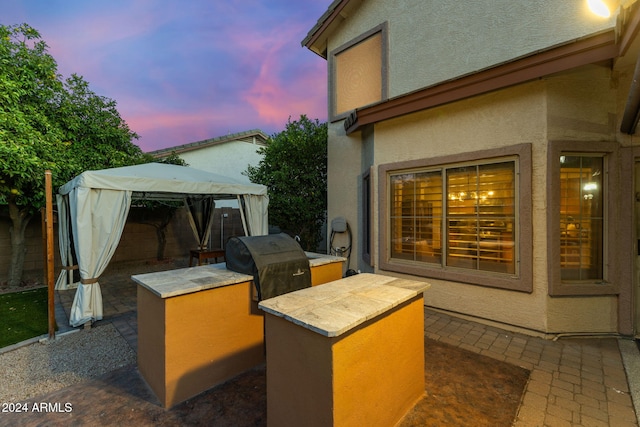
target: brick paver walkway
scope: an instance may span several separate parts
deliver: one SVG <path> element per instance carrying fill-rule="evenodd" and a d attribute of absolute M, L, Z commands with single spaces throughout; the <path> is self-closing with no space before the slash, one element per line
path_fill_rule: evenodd
<path fill-rule="evenodd" d="M 532 371 L 514 426 L 518 427 L 551 426 L 608 426 L 621 427 L 638 425 L 617 338 L 563 339 L 553 341 L 511 332 L 454 317 L 427 309 L 425 313 L 425 336 L 496 359 L 521 366 Z"/>
<path fill-rule="evenodd" d="M 440 341 L 499 360 L 527 368 L 531 373 L 514 426 L 519 427 L 592 426 L 613 426 L 617 427 L 638 426 L 636 415 L 619 345 L 619 338 L 564 338 L 554 341 L 513 332 L 463 319 L 425 308 L 425 337 Z M 115 280 L 103 285 L 104 319 L 100 322 L 112 322 L 133 348 L 137 350 L 137 329 L 135 299 L 136 285 L 130 280 Z M 74 291 L 60 292 L 60 299 L 66 307 L 70 307 Z"/>

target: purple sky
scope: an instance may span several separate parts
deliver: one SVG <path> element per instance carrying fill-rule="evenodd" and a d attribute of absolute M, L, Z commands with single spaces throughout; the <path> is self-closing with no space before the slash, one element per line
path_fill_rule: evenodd
<path fill-rule="evenodd" d="M 7 25 L 26 23 L 38 30 L 58 64 L 59 73 L 66 79 L 73 72 L 84 77 L 93 91 L 116 101 L 119 112 L 131 129 L 141 136 L 137 143 L 145 152 L 257 128 L 270 135 L 283 130 L 290 115 L 294 121 L 302 114 L 325 122 L 327 115 L 326 61 L 299 44 L 330 4 L 330 0 L 12 0 L 0 2 L 0 24 Z"/>

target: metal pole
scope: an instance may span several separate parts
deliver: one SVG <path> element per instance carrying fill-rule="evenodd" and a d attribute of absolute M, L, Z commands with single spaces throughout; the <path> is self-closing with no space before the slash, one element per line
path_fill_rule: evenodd
<path fill-rule="evenodd" d="M 47 263 L 46 267 L 48 291 L 48 327 L 49 339 L 55 339 L 55 314 L 54 277 L 53 226 L 52 197 L 52 188 L 51 171 L 46 169 L 45 174 L 46 215 L 46 243 Z"/>

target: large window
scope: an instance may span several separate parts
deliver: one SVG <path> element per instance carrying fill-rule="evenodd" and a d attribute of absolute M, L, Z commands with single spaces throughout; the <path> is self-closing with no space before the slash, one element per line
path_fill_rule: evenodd
<path fill-rule="evenodd" d="M 514 247 L 516 243 L 515 223 L 516 187 L 516 159 L 492 163 L 453 165 L 433 170 L 405 172 L 390 175 L 390 189 L 392 203 L 390 207 L 390 246 L 392 259 L 435 264 L 441 267 L 447 267 L 510 274 L 516 274 L 516 260 L 514 256 Z"/>
<path fill-rule="evenodd" d="M 332 91 L 331 96 L 331 115 L 335 120 L 343 117 L 356 108 L 386 99 L 386 25 L 382 25 L 338 48 L 331 53 L 330 60 L 332 65 L 330 74 Z"/>
<path fill-rule="evenodd" d="M 380 166 L 380 246 L 379 261 L 380 269 L 431 278 L 527 292 L 532 292 L 532 253 L 531 144 L 520 145 L 440 157 L 420 159 Z"/>

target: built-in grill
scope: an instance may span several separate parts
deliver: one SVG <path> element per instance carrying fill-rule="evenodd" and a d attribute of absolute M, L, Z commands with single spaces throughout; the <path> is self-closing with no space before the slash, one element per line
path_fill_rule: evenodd
<path fill-rule="evenodd" d="M 283 233 L 261 236 L 232 237 L 227 242 L 225 250 L 225 257 L 227 269 L 245 274 L 252 275 L 258 296 L 258 300 L 264 300 L 283 294 L 311 286 L 311 273 L 308 258 L 298 243 L 288 235 Z"/>

